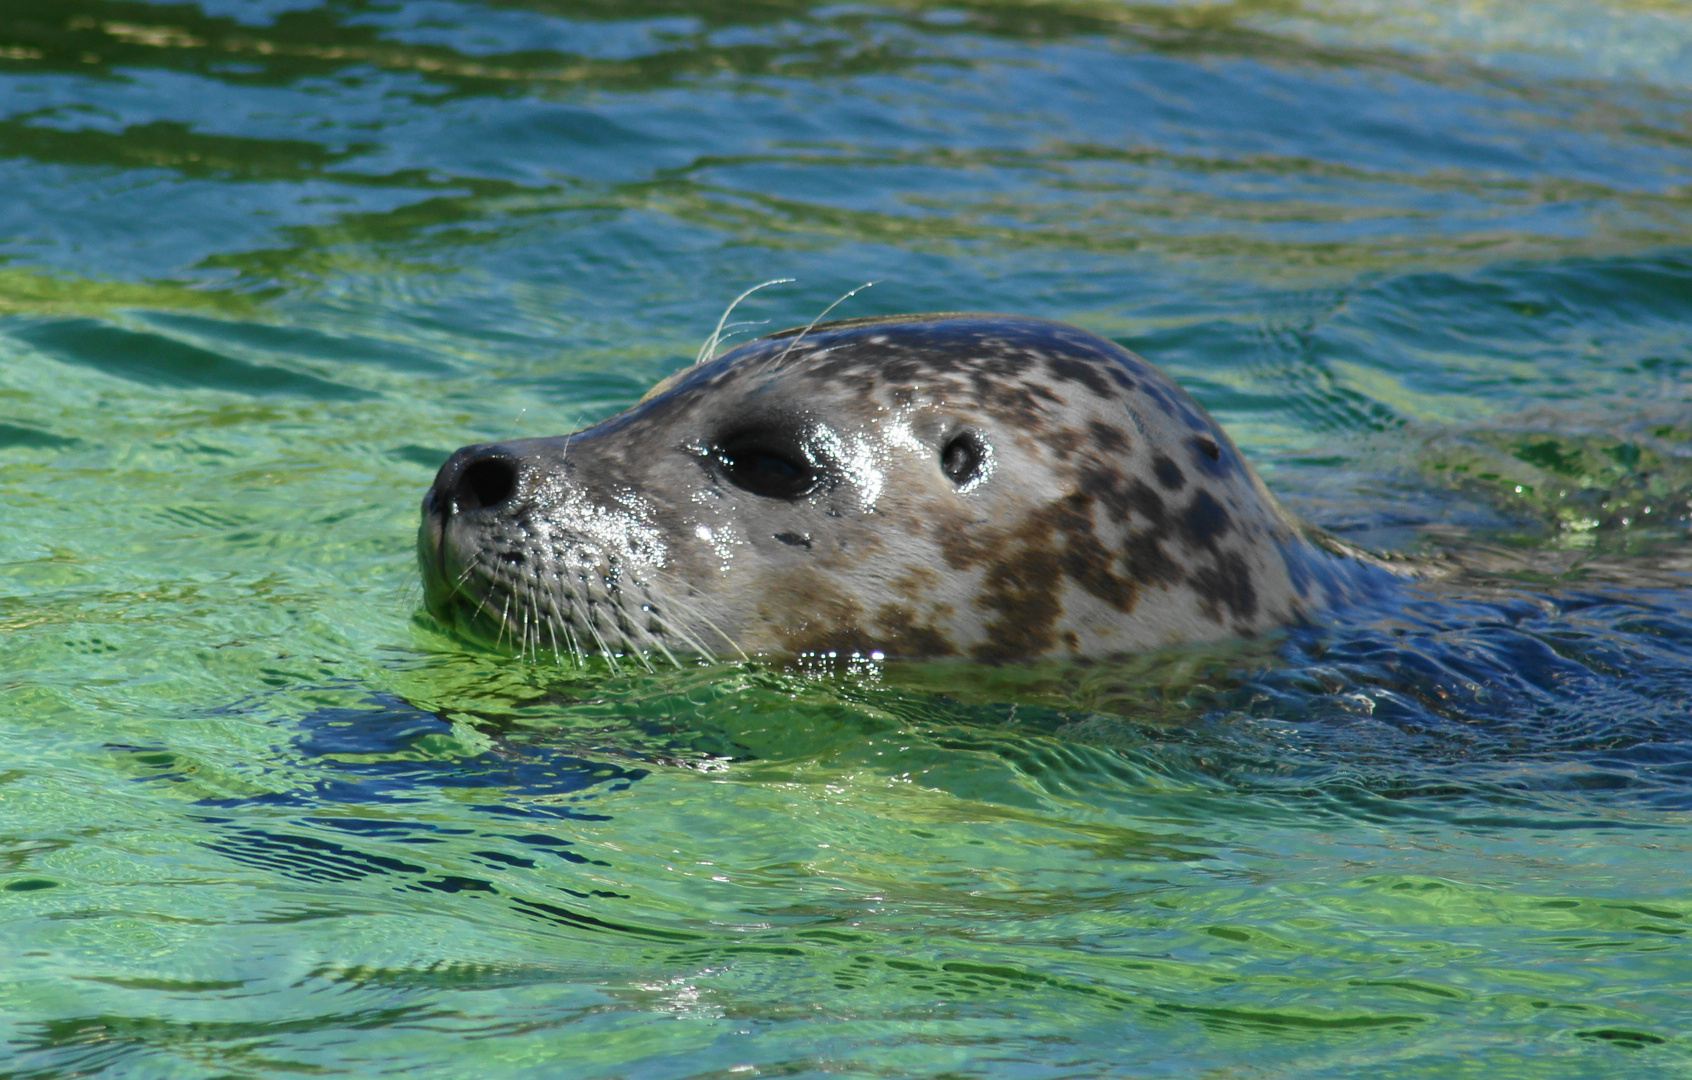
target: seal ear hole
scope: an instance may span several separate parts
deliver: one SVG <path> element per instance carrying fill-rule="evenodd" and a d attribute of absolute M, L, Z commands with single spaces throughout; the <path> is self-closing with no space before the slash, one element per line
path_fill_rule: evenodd
<path fill-rule="evenodd" d="M 725 439 L 717 449 L 714 456 L 724 476 L 738 487 L 760 497 L 791 500 L 801 498 L 815 488 L 818 478 L 816 469 L 798 447 L 765 433 L 753 432 Z"/>
<path fill-rule="evenodd" d="M 962 486 L 980 478 L 986 463 L 988 451 L 986 444 L 977 433 L 966 431 L 953 437 L 941 448 L 940 461 L 942 471 L 953 483 Z"/>

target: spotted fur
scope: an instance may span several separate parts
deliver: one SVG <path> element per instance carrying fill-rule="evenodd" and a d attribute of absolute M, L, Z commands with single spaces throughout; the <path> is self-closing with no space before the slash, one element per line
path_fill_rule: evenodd
<path fill-rule="evenodd" d="M 1312 546 L 1204 409 L 1155 367 L 1112 342 L 1059 322 L 997 315 L 947 314 L 843 321 L 769 336 L 686 370 L 633 409 L 575 435 L 466 447 L 444 466 L 425 502 L 420 547 L 430 610 L 527 651 L 673 659 L 684 654 L 878 653 L 891 657 L 957 656 L 989 663 L 1048 656 L 1095 657 L 1267 632 L 1329 602 L 1349 587 L 1344 564 Z M 787 479 L 791 466 L 814 484 L 796 495 L 752 489 Z M 976 471 L 964 478 L 946 473 L 948 449 Z"/>

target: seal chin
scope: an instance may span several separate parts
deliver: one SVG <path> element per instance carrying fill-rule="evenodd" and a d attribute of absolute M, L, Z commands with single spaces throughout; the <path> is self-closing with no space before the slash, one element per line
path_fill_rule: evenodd
<path fill-rule="evenodd" d="M 430 497 L 426 498 L 417 537 L 417 548 L 423 588 L 424 607 L 431 616 L 446 627 L 480 637 L 485 635 L 478 625 L 477 612 L 472 593 L 465 589 L 477 587 L 465 578 L 465 567 L 446 546 L 446 520 L 432 505 L 435 489 L 431 488 Z"/>
<path fill-rule="evenodd" d="M 427 609 L 443 622 L 525 654 L 653 658 L 846 651 L 899 659 L 954 655 L 988 663 L 1052 656 L 1101 657 L 1183 643 L 1256 636 L 1345 596 L 1349 573 L 1308 541 L 1205 411 L 1156 368 L 1111 342 L 1065 324 L 1010 316 L 950 314 L 847 321 L 774 334 L 682 372 L 627 412 L 573 435 L 467 446 L 443 465 L 423 502 L 418 544 Z"/>

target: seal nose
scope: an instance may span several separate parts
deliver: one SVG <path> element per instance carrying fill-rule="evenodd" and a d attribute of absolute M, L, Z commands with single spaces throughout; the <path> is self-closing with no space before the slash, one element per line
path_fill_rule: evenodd
<path fill-rule="evenodd" d="M 442 467 L 427 497 L 427 510 L 444 516 L 496 508 L 508 502 L 518 491 L 520 476 L 518 462 L 495 446 L 478 446 L 461 449 Z"/>

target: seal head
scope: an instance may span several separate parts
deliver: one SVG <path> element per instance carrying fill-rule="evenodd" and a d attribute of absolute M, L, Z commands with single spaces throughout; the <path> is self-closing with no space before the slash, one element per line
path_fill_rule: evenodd
<path fill-rule="evenodd" d="M 938 314 L 851 320 L 770 335 L 679 373 L 633 409 L 577 434 L 463 447 L 443 466 L 424 500 L 419 543 L 428 609 L 441 619 L 526 652 L 652 656 L 847 653 L 903 658 L 955 656 L 989 663 L 1039 657 L 1097 657 L 1265 632 L 1331 600 L 1337 579 L 1210 416 L 1158 369 L 1114 343 L 1064 323 L 996 314 Z"/>

